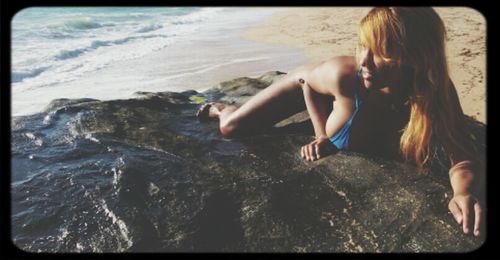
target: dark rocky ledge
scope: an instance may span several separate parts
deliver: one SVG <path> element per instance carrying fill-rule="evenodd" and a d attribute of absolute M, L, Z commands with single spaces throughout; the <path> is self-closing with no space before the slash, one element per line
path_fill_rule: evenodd
<path fill-rule="evenodd" d="M 140 92 L 135 99 L 106 101 L 90 100 L 56 100 L 46 110 L 55 122 L 65 114 L 81 114 L 76 131 L 82 134 L 89 134 L 100 140 L 105 138 L 144 149 L 160 152 L 156 159 L 130 158 L 136 162 L 122 169 L 120 196 L 134 198 L 118 202 L 121 217 L 127 225 L 134 244 L 127 251 L 306 252 L 470 252 L 480 247 L 485 239 L 465 235 L 448 210 L 447 204 L 453 194 L 447 177 L 434 174 L 423 176 L 418 174 L 415 167 L 406 163 L 342 151 L 314 162 L 306 162 L 300 158 L 299 148 L 311 140 L 311 131 L 305 111 L 277 124 L 285 131 L 232 140 L 223 138 L 217 133 L 217 122 L 199 122 L 195 114 L 201 100 L 242 103 L 284 73 L 270 72 L 258 78 L 240 78 L 225 82 L 203 93 L 194 91 L 151 93 Z M 485 126 L 477 122 L 478 141 L 484 146 Z"/>

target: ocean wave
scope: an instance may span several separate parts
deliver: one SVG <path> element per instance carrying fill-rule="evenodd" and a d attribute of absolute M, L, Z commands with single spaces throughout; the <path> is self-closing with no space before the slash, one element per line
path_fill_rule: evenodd
<path fill-rule="evenodd" d="M 175 21 L 170 22 L 175 25 L 190 24 L 198 23 L 215 16 L 217 12 L 218 13 L 225 8 L 203 8 L 198 11 L 181 16 L 177 17 Z"/>
<path fill-rule="evenodd" d="M 70 50 L 64 50 L 60 52 L 60 54 L 55 57 L 58 60 L 64 60 L 77 57 L 86 52 L 90 49 L 88 48 L 78 48 L 80 49 Z"/>
<path fill-rule="evenodd" d="M 43 28 L 36 32 L 32 32 L 36 38 L 36 36 L 48 39 L 68 39 L 81 38 L 83 33 L 90 30 L 98 29 L 106 27 L 111 27 L 117 25 L 113 23 L 102 23 L 90 21 L 87 22 L 84 18 L 83 20 L 73 20 L 64 22 L 61 24 L 56 24 L 50 25 L 45 28 Z"/>
<path fill-rule="evenodd" d="M 97 22 L 92 19 L 93 18 L 87 17 L 79 17 L 72 20 L 71 20 L 64 22 L 64 24 L 67 28 L 71 29 L 84 30 L 100 28 L 106 25 Z"/>
<path fill-rule="evenodd" d="M 56 60 L 64 60 L 78 57 L 79 56 L 90 51 L 103 47 L 115 45 L 119 45 L 124 44 L 130 41 L 154 38 L 167 38 L 176 35 L 174 34 L 170 35 L 152 34 L 154 35 L 131 36 L 120 39 L 112 40 L 96 40 L 91 42 L 90 46 L 82 48 L 79 48 L 71 50 L 63 50 L 56 56 Z"/>
<path fill-rule="evenodd" d="M 30 71 L 20 72 L 15 72 L 15 71 L 11 73 L 11 83 L 23 82 L 21 81 L 25 80 L 23 79 L 36 77 L 39 75 L 50 68 L 50 66 L 45 66 L 47 67 L 42 67 L 36 68 Z"/>
<path fill-rule="evenodd" d="M 59 39 L 61 40 L 78 38 L 78 36 L 74 35 L 69 32 L 66 32 L 58 30 L 53 30 L 49 32 L 44 34 L 41 34 L 40 37 L 42 37 L 46 39 Z"/>
<path fill-rule="evenodd" d="M 150 25 L 143 27 L 135 32 L 139 33 L 142 33 L 154 31 L 159 29 L 163 28 L 163 26 L 159 24 L 154 24 Z"/>

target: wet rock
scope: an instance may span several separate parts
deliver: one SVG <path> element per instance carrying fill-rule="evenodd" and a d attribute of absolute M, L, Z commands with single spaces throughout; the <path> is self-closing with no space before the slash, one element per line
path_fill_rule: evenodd
<path fill-rule="evenodd" d="M 158 93 L 140 92 L 135 99 L 106 101 L 86 100 L 76 101 L 58 100 L 53 102 L 42 115 L 53 113 L 53 127 L 63 127 L 62 120 L 77 119 L 74 128 L 80 138 L 90 135 L 98 141 L 91 144 L 101 147 L 81 156 L 80 160 L 99 154 L 120 153 L 123 163 L 118 164 L 114 160 L 115 171 L 106 173 L 106 185 L 101 187 L 99 193 L 107 201 L 109 210 L 127 226 L 127 237 L 132 243 L 120 244 L 125 251 L 267 252 L 469 252 L 481 246 L 485 239 L 465 236 L 446 208 L 452 193 L 451 188 L 446 178 L 419 175 L 414 166 L 400 162 L 342 151 L 314 162 L 302 161 L 298 149 L 309 141 L 312 131 L 306 112 L 300 113 L 276 125 L 294 131 L 287 131 L 231 140 L 222 138 L 217 132 L 217 122 L 201 122 L 194 116 L 198 107 L 195 96 L 211 101 L 221 100 L 240 104 L 285 74 L 271 71 L 258 78 L 240 78 L 225 82 L 203 93 L 192 91 L 179 93 L 167 92 Z M 484 125 L 477 123 L 476 138 L 484 147 Z M 74 251 L 73 244 L 67 242 L 59 251 Z M 113 246 L 97 248 L 103 251 L 113 251 Z M 22 186 L 16 186 L 13 193 L 24 190 Z M 26 230 L 16 229 L 14 233 L 23 234 Z M 49 149 L 51 141 L 45 141 L 45 149 Z M 42 120 L 40 116 L 24 120 Z M 66 208 L 68 215 L 77 214 Z M 53 190 L 65 193 L 58 187 Z M 89 251 L 99 251 L 91 247 Z"/>

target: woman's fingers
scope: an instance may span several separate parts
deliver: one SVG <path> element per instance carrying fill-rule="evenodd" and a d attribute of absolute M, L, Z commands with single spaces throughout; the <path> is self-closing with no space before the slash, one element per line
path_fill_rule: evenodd
<path fill-rule="evenodd" d="M 456 200 L 451 200 L 449 204 L 449 209 L 450 211 L 453 215 L 458 224 L 462 224 L 462 213 L 459 207 L 455 201 Z"/>
<path fill-rule="evenodd" d="M 463 224 L 463 232 L 467 234 L 469 233 L 469 209 L 467 204 L 464 204 L 462 208 L 462 214 L 463 221 L 462 226 Z"/>
<path fill-rule="evenodd" d="M 474 234 L 476 237 L 480 235 L 480 227 L 482 216 L 482 209 L 479 203 L 477 201 L 474 205 L 475 213 L 475 219 L 474 230 Z"/>
<path fill-rule="evenodd" d="M 472 234 L 477 237 L 481 235 L 481 227 L 483 215 L 483 210 L 479 202 L 475 197 L 471 196 L 459 196 L 456 198 L 454 198 L 450 201 L 449 206 L 450 211 L 453 215 L 458 224 L 462 225 L 463 231 L 466 234 Z"/>
<path fill-rule="evenodd" d="M 303 147 L 302 145 L 301 151 L 301 155 L 303 159 L 308 160 L 309 160 L 310 156 L 309 157 L 309 152 L 308 145 L 304 145 Z"/>
<path fill-rule="evenodd" d="M 463 231 L 465 234 L 469 234 L 471 225 L 472 219 L 471 213 L 473 213 L 471 210 L 471 202 L 470 198 L 467 197 L 466 199 L 462 200 L 459 206 L 460 206 L 462 213 L 463 223 Z"/>
<path fill-rule="evenodd" d="M 300 150 L 301 156 L 301 158 L 303 158 L 309 161 L 313 161 L 319 159 L 320 159 L 320 150 L 321 152 L 320 146 L 317 141 L 314 141 L 310 143 L 301 147 L 301 152 Z"/>
<path fill-rule="evenodd" d="M 302 148 L 302 157 L 307 160 L 309 160 L 308 145 L 304 145 Z"/>
<path fill-rule="evenodd" d="M 310 144 L 308 146 L 308 150 L 309 160 L 311 161 L 315 160 L 315 158 L 313 146 L 314 145 Z"/>

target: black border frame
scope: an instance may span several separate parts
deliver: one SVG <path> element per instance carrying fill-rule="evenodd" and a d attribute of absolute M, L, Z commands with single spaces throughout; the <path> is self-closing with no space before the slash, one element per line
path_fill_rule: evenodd
<path fill-rule="evenodd" d="M 151 0 L 136 1 L 82 0 L 50 0 L 38 1 L 17 0 L 13 1 L 0 1 L 0 33 L 1 44 L 0 61 L 1 77 L 0 114 L 1 124 L 0 135 L 2 136 L 0 148 L 1 161 L 0 182 L 1 201 L 0 220 L 0 238 L 0 258 L 57 259 L 63 258 L 78 259 L 96 259 L 112 257 L 179 257 L 205 255 L 209 257 L 270 257 L 274 258 L 291 257 L 321 257 L 330 258 L 334 257 L 359 259 L 374 258 L 411 258 L 415 257 L 436 258 L 457 258 L 478 259 L 493 258 L 494 255 L 498 255 L 494 242 L 496 234 L 494 195 L 495 174 L 488 157 L 487 164 L 487 206 L 487 237 L 483 245 L 476 250 L 468 253 L 394 253 L 372 254 L 320 253 L 301 254 L 287 253 L 215 253 L 205 254 L 183 253 L 108 253 L 98 254 L 76 253 L 28 253 L 17 248 L 11 240 L 10 175 L 11 171 L 10 160 L 10 143 L 11 111 L 10 102 L 11 58 L 10 54 L 11 36 L 11 20 L 17 12 L 25 8 L 35 6 L 141 6 L 300 6 L 309 7 L 318 6 L 347 6 L 351 7 L 360 6 L 390 5 L 407 6 L 431 6 L 435 7 L 460 6 L 472 8 L 483 14 L 487 23 L 487 61 L 486 72 L 487 96 L 493 96 L 489 93 L 495 86 L 487 87 L 492 82 L 489 71 L 493 72 L 495 46 L 491 31 L 496 17 L 494 13 L 494 1 L 453 1 L 449 0 L 433 1 L 428 0 L 416 1 L 369 1 L 365 0 L 337 1 L 296 1 L 276 3 L 257 0 L 252 1 L 238 2 L 190 0 L 157 1 Z M 496 133 L 494 123 L 490 115 L 491 107 L 487 97 L 487 157 L 491 156 L 490 149 L 493 136 L 488 133 Z"/>

